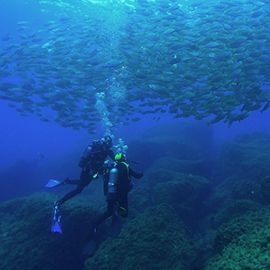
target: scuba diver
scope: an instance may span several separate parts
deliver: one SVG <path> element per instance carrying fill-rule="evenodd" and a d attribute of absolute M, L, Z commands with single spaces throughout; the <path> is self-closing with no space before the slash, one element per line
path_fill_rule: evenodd
<path fill-rule="evenodd" d="M 128 217 L 128 194 L 132 188 L 131 176 L 137 179 L 143 178 L 143 173 L 139 172 L 135 172 L 129 165 L 126 160 L 125 155 L 121 153 L 117 153 L 114 158 L 115 162 L 113 166 L 109 169 L 107 174 L 104 175 L 104 189 L 107 201 L 107 208 L 106 212 L 99 217 L 94 224 L 93 228 L 93 232 L 96 233 L 99 225 L 104 222 L 107 218 L 111 217 L 113 218 L 119 215 L 123 217 Z"/>
<path fill-rule="evenodd" d="M 132 169 L 130 167 L 125 158 L 125 155 L 121 153 L 117 153 L 115 156 L 115 162 L 113 165 L 107 162 L 104 167 L 104 192 L 106 196 L 107 202 L 107 209 L 104 213 L 100 215 L 94 223 L 90 235 L 90 240 L 85 246 L 83 250 L 83 255 L 87 256 L 93 256 L 97 248 L 99 240 L 98 241 L 97 231 L 98 227 L 107 219 L 112 216 L 112 226 L 116 220 L 119 215 L 125 218 L 128 216 L 128 194 L 132 188 L 131 176 L 138 179 L 143 177 L 143 173 L 136 172 Z"/>
<path fill-rule="evenodd" d="M 66 184 L 76 185 L 77 187 L 72 191 L 68 193 L 61 199 L 55 202 L 53 209 L 52 217 L 51 232 L 54 233 L 58 233 L 62 234 L 61 224 L 61 220 L 60 207 L 63 203 L 72 198 L 81 192 L 92 180 L 97 178 L 102 171 L 105 159 L 109 156 L 113 161 L 114 157 L 114 154 L 112 150 L 112 138 L 107 135 L 101 139 L 93 141 L 91 145 L 88 146 L 80 160 L 79 165 L 82 168 L 79 180 L 72 180 L 68 178 L 63 181 L 59 181 L 52 179 L 47 183 L 46 187 L 51 188 L 57 187 Z"/>
<path fill-rule="evenodd" d="M 68 178 L 61 182 L 57 182 L 55 179 L 51 181 L 56 181 L 54 185 L 54 183 L 49 187 L 54 187 L 66 184 L 76 185 L 77 187 L 55 203 L 59 207 L 65 202 L 78 194 L 82 192 L 82 191 L 92 180 L 97 178 L 99 173 L 101 173 L 105 159 L 109 156 L 113 161 L 114 157 L 114 154 L 111 148 L 112 146 L 112 138 L 107 135 L 101 139 L 93 141 L 92 144 L 87 147 L 82 156 L 79 162 L 79 166 L 82 168 L 79 180 L 72 180 Z"/>

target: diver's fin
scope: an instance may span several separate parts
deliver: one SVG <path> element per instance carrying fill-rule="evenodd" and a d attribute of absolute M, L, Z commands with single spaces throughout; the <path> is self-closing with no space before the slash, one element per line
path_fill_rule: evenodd
<path fill-rule="evenodd" d="M 44 186 L 48 188 L 53 188 L 61 185 L 63 183 L 61 181 L 53 179 L 50 179 L 46 185 Z"/>
<path fill-rule="evenodd" d="M 63 232 L 62 233 L 61 222 L 61 217 L 59 207 L 57 204 L 55 204 L 53 209 L 52 220 L 51 229 L 51 233 L 57 233 L 62 234 Z"/>
<path fill-rule="evenodd" d="M 51 227 L 51 231 L 52 233 L 56 233 L 63 234 L 60 223 L 57 221 L 53 222 L 53 223 Z"/>

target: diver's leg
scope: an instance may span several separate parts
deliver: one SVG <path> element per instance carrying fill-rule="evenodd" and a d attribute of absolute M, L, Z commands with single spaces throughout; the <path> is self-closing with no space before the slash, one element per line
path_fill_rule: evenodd
<path fill-rule="evenodd" d="M 128 193 L 124 193 L 123 195 L 122 193 L 120 197 L 119 195 L 119 212 L 122 217 L 127 217 L 128 215 Z"/>
<path fill-rule="evenodd" d="M 112 218 L 112 222 L 111 223 L 113 227 L 117 222 L 119 219 L 119 202 L 117 201 L 114 205 Z"/>
<path fill-rule="evenodd" d="M 81 181 L 80 179 L 74 180 L 72 180 L 68 178 L 64 180 L 64 184 L 77 185 L 79 185 Z"/>
<path fill-rule="evenodd" d="M 72 198 L 78 194 L 81 193 L 84 188 L 85 187 L 80 186 L 79 185 L 76 189 L 68 193 L 61 199 L 56 203 L 60 206 L 61 205 L 68 200 Z"/>
<path fill-rule="evenodd" d="M 84 188 L 90 183 L 92 179 L 92 174 L 91 176 L 88 172 L 82 171 L 82 172 L 80 176 L 80 180 L 78 182 L 77 188 L 74 190 L 65 195 L 65 196 L 61 199 L 56 203 L 60 206 L 61 205 L 68 200 L 72 198 L 78 194 L 81 193 Z"/>
<path fill-rule="evenodd" d="M 94 228 L 92 229 L 96 230 L 99 225 L 100 227 L 100 223 L 101 225 L 105 220 L 113 215 L 114 207 L 115 202 L 111 200 L 108 200 L 107 203 L 107 210 L 99 217 L 98 218 L 94 224 Z"/>

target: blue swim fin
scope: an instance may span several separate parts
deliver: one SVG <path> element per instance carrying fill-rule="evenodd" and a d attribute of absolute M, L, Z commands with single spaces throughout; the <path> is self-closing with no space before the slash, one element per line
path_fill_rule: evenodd
<path fill-rule="evenodd" d="M 59 208 L 60 207 L 56 204 L 53 209 L 52 221 L 51 228 L 51 233 L 57 233 L 62 234 L 63 232 L 62 233 L 61 222 L 61 216 Z"/>
<path fill-rule="evenodd" d="M 62 184 L 62 182 L 54 179 L 50 179 L 46 185 L 44 186 L 48 188 L 53 188 L 58 186 Z"/>

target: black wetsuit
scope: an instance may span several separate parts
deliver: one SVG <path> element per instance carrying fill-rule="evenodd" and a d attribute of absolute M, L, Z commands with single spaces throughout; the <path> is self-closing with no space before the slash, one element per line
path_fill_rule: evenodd
<path fill-rule="evenodd" d="M 118 174 L 117 191 L 116 195 L 114 197 L 110 197 L 107 193 L 107 208 L 106 212 L 101 215 L 97 220 L 94 225 L 95 229 L 96 228 L 108 218 L 114 215 L 116 211 L 119 212 L 122 217 L 126 217 L 128 214 L 128 194 L 131 189 L 131 177 L 137 178 L 138 179 L 142 177 L 143 177 L 143 173 L 139 173 L 132 170 L 127 163 L 123 162 L 117 162 L 116 166 L 114 167 L 118 169 Z M 108 185 L 108 180 L 107 183 Z"/>
<path fill-rule="evenodd" d="M 59 205 L 63 204 L 66 201 L 70 199 L 81 192 L 100 172 L 103 166 L 105 160 L 108 156 L 112 159 L 114 158 L 114 154 L 112 150 L 105 145 L 98 141 L 93 141 L 92 145 L 88 146 L 80 160 L 79 165 L 82 169 L 79 180 L 74 180 L 66 179 L 65 182 L 66 184 L 77 185 L 76 189 L 75 189 L 67 194 L 61 199 L 58 201 Z"/>

